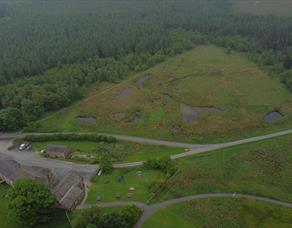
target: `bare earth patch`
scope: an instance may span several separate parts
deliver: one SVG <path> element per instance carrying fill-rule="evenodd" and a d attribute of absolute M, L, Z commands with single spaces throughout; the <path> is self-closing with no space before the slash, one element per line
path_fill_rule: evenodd
<path fill-rule="evenodd" d="M 131 96 L 132 91 L 131 88 L 126 88 L 123 92 L 116 97 L 116 101 L 121 102 L 126 98 L 130 96 Z"/>
<path fill-rule="evenodd" d="M 220 109 L 211 107 L 192 107 L 185 104 L 180 104 L 180 111 L 182 115 L 182 119 L 187 122 L 192 122 L 198 119 L 200 113 L 209 112 L 221 112 L 224 110 Z"/>
<path fill-rule="evenodd" d="M 76 119 L 81 122 L 83 123 L 90 124 L 96 124 L 96 117 L 94 116 L 77 116 Z"/>

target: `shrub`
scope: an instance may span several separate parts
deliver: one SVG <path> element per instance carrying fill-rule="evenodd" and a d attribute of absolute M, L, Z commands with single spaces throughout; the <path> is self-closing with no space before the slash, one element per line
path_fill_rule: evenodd
<path fill-rule="evenodd" d="M 73 218 L 72 223 L 72 227 L 75 228 L 84 228 L 91 227 L 89 228 L 93 227 L 91 226 L 98 223 L 100 218 L 99 209 L 100 208 L 94 207 L 93 207 L 89 209 L 84 209 L 82 210 Z"/>
<path fill-rule="evenodd" d="M 114 213 L 105 214 L 102 216 L 99 222 L 98 227 L 101 228 L 129 228 L 120 213 L 112 212 Z"/>
<path fill-rule="evenodd" d="M 142 210 L 138 207 L 134 205 L 130 206 L 129 206 L 123 209 L 120 213 L 124 220 L 128 226 L 128 227 L 132 227 L 137 223 L 139 219 L 142 214 Z"/>
<path fill-rule="evenodd" d="M 108 154 L 103 154 L 100 160 L 100 166 L 101 170 L 105 173 L 111 173 L 113 170 L 113 166 L 110 155 Z"/>
<path fill-rule="evenodd" d="M 142 213 L 141 209 L 134 205 L 132 206 L 125 207 L 125 208 L 118 212 L 109 213 L 101 215 L 100 216 L 99 210 L 96 206 L 90 209 L 85 209 L 83 210 L 74 217 L 72 221 L 72 227 L 75 228 L 128 228 L 132 227 L 136 224 L 140 217 Z"/>
<path fill-rule="evenodd" d="M 162 158 L 160 159 L 149 159 L 143 164 L 146 169 L 155 169 L 160 170 L 166 174 L 171 176 L 172 175 L 176 172 L 177 169 L 174 162 L 169 158 Z"/>
<path fill-rule="evenodd" d="M 26 141 L 37 142 L 56 141 L 90 141 L 99 142 L 114 143 L 117 141 L 116 138 L 109 136 L 94 134 L 79 134 L 71 133 L 67 134 L 61 133 L 58 133 L 54 134 L 47 134 L 35 135 L 37 134 L 26 135 L 25 138 Z"/>

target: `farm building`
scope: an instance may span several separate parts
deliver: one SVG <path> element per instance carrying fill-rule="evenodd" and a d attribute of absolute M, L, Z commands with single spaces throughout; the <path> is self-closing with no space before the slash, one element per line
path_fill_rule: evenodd
<path fill-rule="evenodd" d="M 68 158 L 70 154 L 70 150 L 67 146 L 59 145 L 48 145 L 45 153 L 46 155 L 47 156 L 51 158 L 61 158 L 66 159 Z"/>
<path fill-rule="evenodd" d="M 13 184 L 16 180 L 23 179 L 31 179 L 40 181 L 47 185 L 49 184 L 49 178 L 50 172 L 49 170 L 37 167 L 22 166 L 17 162 L 9 157 L 1 156 L 0 159 L 0 179 L 10 185 L 14 185 Z"/>
<path fill-rule="evenodd" d="M 59 203 L 60 208 L 66 209 L 67 210 L 71 210 L 75 208 L 81 201 L 84 198 L 85 194 L 85 188 L 84 184 L 83 179 L 78 173 L 74 171 L 70 171 L 58 184 L 53 190 L 56 196 Z"/>

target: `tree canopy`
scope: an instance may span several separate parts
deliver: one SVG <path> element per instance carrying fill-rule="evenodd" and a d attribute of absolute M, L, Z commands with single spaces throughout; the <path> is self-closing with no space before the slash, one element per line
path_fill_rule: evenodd
<path fill-rule="evenodd" d="M 168 56 L 180 53 L 195 46 L 208 42 L 236 51 L 248 52 L 250 59 L 273 73 L 280 74 L 290 70 L 292 66 L 292 17 L 263 16 L 244 14 L 234 11 L 233 4 L 235 0 L 181 1 L 148 1 L 144 0 L 98 1 L 91 1 L 87 2 L 70 0 L 64 1 L 22 1 L 12 0 L 0 3 L 0 53 L 0 109 L 11 107 L 20 111 L 26 124 L 37 119 L 46 112 L 57 110 L 68 105 L 82 97 L 84 91 L 89 85 L 103 81 L 115 82 L 125 79 L 129 73 L 144 70 L 162 61 Z M 291 78 L 289 73 L 282 82 L 292 91 Z"/>
<path fill-rule="evenodd" d="M 27 179 L 22 179 L 24 180 L 19 180 L 15 182 L 9 193 L 10 202 L 9 205 L 9 209 L 14 213 L 21 223 L 32 226 L 38 224 L 45 223 L 49 221 L 52 215 L 54 208 L 56 204 L 56 199 L 55 197 L 46 186 L 39 182 L 33 180 Z"/>

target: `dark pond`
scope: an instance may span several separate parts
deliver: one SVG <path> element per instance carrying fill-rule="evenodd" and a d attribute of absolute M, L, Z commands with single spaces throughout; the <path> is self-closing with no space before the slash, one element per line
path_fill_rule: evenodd
<path fill-rule="evenodd" d="M 274 122 L 279 120 L 282 119 L 283 115 L 279 112 L 278 111 L 274 111 L 269 113 L 264 117 L 264 121 L 268 122 L 271 123 L 269 122 Z"/>
<path fill-rule="evenodd" d="M 136 84 L 138 87 L 142 87 L 145 81 L 146 81 L 150 78 L 149 75 L 145 75 L 145 76 L 139 78 L 136 82 Z"/>

